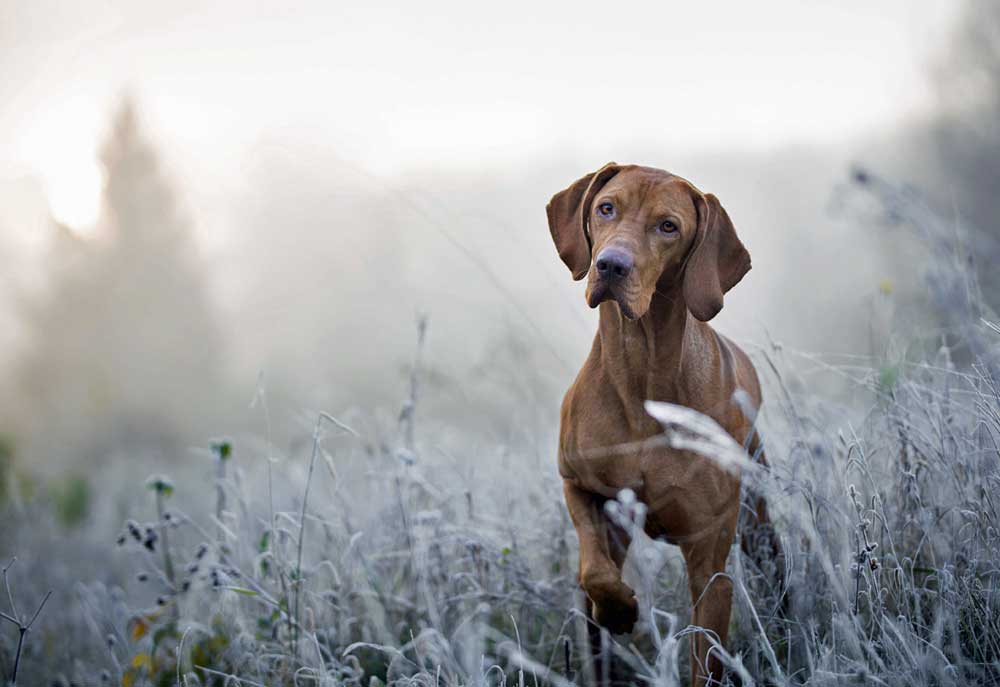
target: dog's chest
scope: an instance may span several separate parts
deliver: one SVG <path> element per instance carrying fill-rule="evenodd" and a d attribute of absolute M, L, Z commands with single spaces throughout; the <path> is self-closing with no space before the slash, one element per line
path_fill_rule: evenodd
<path fill-rule="evenodd" d="M 661 484 L 670 471 L 673 452 L 655 441 L 660 432 L 655 422 L 643 420 L 640 427 L 630 426 L 624 418 L 609 413 L 602 415 L 574 416 L 564 417 L 560 440 L 559 469 L 562 476 L 584 490 L 610 498 L 627 488 L 641 495 L 646 489 L 649 472 L 655 472 Z"/>
<path fill-rule="evenodd" d="M 738 502 L 739 478 L 722 470 L 712 461 L 691 452 L 672 449 L 662 444 L 658 425 L 653 424 L 644 432 L 627 431 L 627 425 L 600 421 L 582 422 L 564 419 L 559 450 L 559 469 L 562 477 L 578 488 L 607 499 L 616 498 L 624 488 L 631 489 L 648 508 L 647 532 L 652 536 L 664 536 L 670 541 L 704 530 L 721 514 L 728 512 L 732 503 Z"/>

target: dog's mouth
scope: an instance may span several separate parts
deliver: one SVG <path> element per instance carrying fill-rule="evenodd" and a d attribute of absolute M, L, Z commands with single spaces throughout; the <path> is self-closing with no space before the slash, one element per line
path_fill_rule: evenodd
<path fill-rule="evenodd" d="M 635 312 L 630 302 L 623 284 L 619 283 L 611 283 L 602 279 L 594 282 L 589 290 L 587 297 L 588 304 L 591 308 L 595 308 L 601 303 L 605 301 L 612 301 L 618 304 L 620 310 L 625 317 L 630 320 L 637 320 Z"/>

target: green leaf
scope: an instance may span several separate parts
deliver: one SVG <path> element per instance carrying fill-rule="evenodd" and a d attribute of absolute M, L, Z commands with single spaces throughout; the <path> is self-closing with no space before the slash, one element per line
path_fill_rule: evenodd
<path fill-rule="evenodd" d="M 174 488 L 171 481 L 166 475 L 156 474 L 149 477 L 146 482 L 147 489 L 169 496 L 173 492 Z"/>
<path fill-rule="evenodd" d="M 880 388 L 885 392 L 891 392 L 894 388 L 899 380 L 900 370 L 898 365 L 885 365 L 880 369 L 879 376 L 879 380 Z"/>
<path fill-rule="evenodd" d="M 241 594 L 249 596 L 258 596 L 258 592 L 248 589 L 239 587 L 231 586 L 225 586 L 221 588 Z"/>
<path fill-rule="evenodd" d="M 224 461 L 230 459 L 232 452 L 232 443 L 228 440 L 218 440 L 210 443 L 210 448 L 219 458 L 219 459 Z"/>
<path fill-rule="evenodd" d="M 180 638 L 176 628 L 173 622 L 155 631 L 153 638 L 153 646 L 159 646 L 164 640 L 171 639 L 176 640 Z"/>

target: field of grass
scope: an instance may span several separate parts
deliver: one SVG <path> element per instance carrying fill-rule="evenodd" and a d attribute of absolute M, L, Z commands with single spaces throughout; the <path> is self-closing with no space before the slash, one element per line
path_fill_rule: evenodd
<path fill-rule="evenodd" d="M 127 497 L 99 492 L 101 481 L 118 484 L 122 475 L 96 476 L 98 508 L 126 519 L 120 530 L 68 529 L 59 521 L 72 518 L 73 486 L 59 499 L 32 497 L 30 486 L 7 478 L 2 553 L 19 556 L 5 575 L 11 594 L 0 594 L 0 609 L 10 617 L 0 625 L 0 675 L 11 676 L 18 656 L 18 685 L 590 685 L 582 597 L 575 584 L 577 545 L 555 470 L 554 445 L 485 445 L 445 418 L 421 415 L 420 364 L 413 365 L 411 392 L 392 423 L 361 417 L 313 416 L 292 447 L 274 447 L 266 394 L 257 398 L 262 440 L 220 440 L 206 447 L 206 460 L 180 474 L 136 479 Z M 772 470 L 751 480 L 767 496 L 785 551 L 789 610 L 783 617 L 777 587 L 735 547 L 729 561 L 736 592 L 725 662 L 744 684 L 809 685 L 967 685 L 1000 682 L 1000 329 L 982 304 L 952 223 L 933 217 L 915 194 L 858 171 L 850 194 L 903 240 L 925 242 L 935 256 L 926 268 L 928 296 L 941 316 L 940 328 L 890 341 L 869 356 L 834 357 L 788 350 L 776 342 L 746 343 L 764 380 L 766 404 L 761 422 Z M 631 636 L 605 636 L 604 646 L 635 684 L 680 685 L 688 680 L 689 601 L 682 560 L 674 548 L 637 536 L 626 565 L 626 578 L 640 595 L 641 622 Z M 53 593 L 19 648 L 18 620 L 30 618 L 50 588 Z M 635 521 L 642 509 L 622 495 L 618 515 Z M 691 441 L 702 430 L 672 425 L 666 431 Z"/>

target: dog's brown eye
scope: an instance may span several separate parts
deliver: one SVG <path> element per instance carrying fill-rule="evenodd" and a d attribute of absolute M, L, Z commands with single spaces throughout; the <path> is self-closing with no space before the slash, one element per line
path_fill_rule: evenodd
<path fill-rule="evenodd" d="M 614 207 L 612 203 L 608 202 L 604 202 L 598 206 L 598 210 L 601 215 L 606 218 L 612 217 L 614 214 Z"/>
<path fill-rule="evenodd" d="M 677 231 L 678 229 L 677 225 L 673 221 L 669 220 L 665 220 L 659 225 L 659 229 L 662 233 L 671 234 Z"/>

